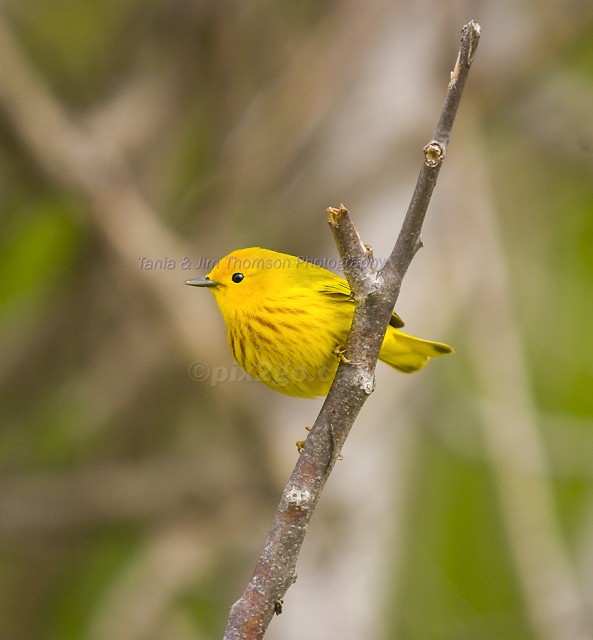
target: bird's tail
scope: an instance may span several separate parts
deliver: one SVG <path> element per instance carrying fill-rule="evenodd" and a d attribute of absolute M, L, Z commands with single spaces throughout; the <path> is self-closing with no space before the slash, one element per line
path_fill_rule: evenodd
<path fill-rule="evenodd" d="M 380 360 L 403 372 L 410 373 L 420 370 L 431 358 L 453 353 L 453 349 L 446 344 L 422 339 L 406 334 L 390 326 L 387 331 L 379 356 Z"/>

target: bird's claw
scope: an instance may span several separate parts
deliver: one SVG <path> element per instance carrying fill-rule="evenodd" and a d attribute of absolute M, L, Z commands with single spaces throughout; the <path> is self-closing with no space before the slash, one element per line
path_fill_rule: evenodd
<path fill-rule="evenodd" d="M 298 450 L 299 455 L 301 454 L 304 448 L 305 444 L 305 440 L 300 440 L 296 442 L 297 452 Z M 309 432 L 311 431 L 312 427 L 306 426 L 305 429 Z"/>
<path fill-rule="evenodd" d="M 347 364 L 355 365 L 359 364 L 352 361 L 345 356 L 345 352 L 346 350 L 336 346 L 333 352 L 339 362 Z"/>

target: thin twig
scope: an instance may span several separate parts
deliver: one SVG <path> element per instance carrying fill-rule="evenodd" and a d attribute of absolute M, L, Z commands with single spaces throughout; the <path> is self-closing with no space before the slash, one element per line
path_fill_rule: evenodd
<path fill-rule="evenodd" d="M 397 241 L 390 257 L 384 267 L 384 275 L 390 274 L 394 278 L 398 287 L 415 254 L 421 246 L 420 234 L 426 211 L 441 167 L 447 151 L 447 146 L 469 72 L 480 37 L 480 26 L 472 20 L 463 27 L 459 54 L 451 77 L 439 120 L 433 134 L 432 139 L 424 148 L 425 161 L 422 166 L 412 198 Z"/>
<path fill-rule="evenodd" d="M 455 116 L 480 35 L 480 26 L 472 21 L 463 28 L 459 54 L 433 140 L 425 147 L 425 159 L 405 221 L 391 256 L 381 271 L 377 271 L 369 258 L 370 250 L 362 243 L 345 207 L 328 210 L 330 225 L 341 256 L 347 268 L 345 272 L 357 301 L 357 306 L 346 347 L 347 362 L 340 364 L 333 384 L 283 494 L 262 554 L 242 596 L 232 607 L 224 638 L 228 640 L 255 640 L 262 639 L 274 613 L 280 613 L 283 596 L 296 578 L 296 562 L 311 518 L 326 482 L 357 415 L 374 387 L 374 372 L 381 344 L 406 271 L 419 246 L 421 227 L 446 149 Z"/>

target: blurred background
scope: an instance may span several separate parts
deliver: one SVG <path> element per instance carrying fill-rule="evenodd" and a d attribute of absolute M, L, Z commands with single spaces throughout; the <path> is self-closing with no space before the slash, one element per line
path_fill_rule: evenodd
<path fill-rule="evenodd" d="M 298 565 L 299 577 L 265 637 L 273 639 L 467 640 L 580 640 L 593 637 L 593 45 L 593 4 L 588 1 L 389 1 L 319 0 L 223 2 L 178 0 L 3 0 L 0 11 L 0 637 L 7 640 L 203 640 L 221 638 L 228 611 L 251 575 L 307 425 L 312 425 L 322 402 L 288 398 L 241 377 L 228 352 L 223 324 L 210 293 L 182 286 L 185 279 L 207 273 L 207 261 L 253 244 L 323 261 L 338 257 L 324 215 L 326 207 L 345 202 L 365 242 L 385 259 L 394 243 L 455 62 L 461 26 L 473 18 L 482 25 L 482 38 L 424 230 L 424 246 L 407 274 L 397 308 L 410 333 L 453 344 L 457 355 L 433 362 L 419 375 L 405 376 L 379 364 L 376 391 L 364 407 L 313 519 Z"/>

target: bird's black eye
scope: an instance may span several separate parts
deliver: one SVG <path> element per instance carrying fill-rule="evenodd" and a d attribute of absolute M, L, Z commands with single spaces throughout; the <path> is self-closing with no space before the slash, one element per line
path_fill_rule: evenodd
<path fill-rule="evenodd" d="M 231 278 L 234 283 L 240 283 L 244 278 L 244 274 L 239 272 L 232 274 L 232 278 Z"/>

